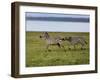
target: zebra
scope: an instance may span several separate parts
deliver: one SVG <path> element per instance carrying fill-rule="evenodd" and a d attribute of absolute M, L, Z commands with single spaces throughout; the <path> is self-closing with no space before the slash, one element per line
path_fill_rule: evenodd
<path fill-rule="evenodd" d="M 65 51 L 66 51 L 63 45 L 61 45 L 61 42 L 64 40 L 62 38 L 58 36 L 59 37 L 49 37 L 51 36 L 47 33 L 49 32 L 43 32 L 43 34 L 39 36 L 41 37 L 39 38 L 43 38 L 45 41 L 47 45 L 46 44 L 46 48 L 48 51 L 52 51 L 49 49 L 49 46 L 54 45 L 58 46 L 59 48 L 63 48 L 64 50 Z"/>
<path fill-rule="evenodd" d="M 84 47 L 87 43 L 84 37 L 74 36 L 70 37 L 72 36 L 68 37 L 66 37 L 62 40 L 66 40 L 72 45 L 72 47 L 73 45 L 75 50 L 75 46 L 78 44 L 82 45 L 81 46 L 81 49 L 86 49 Z M 70 49 L 70 48 L 69 47 L 69 49 Z"/>

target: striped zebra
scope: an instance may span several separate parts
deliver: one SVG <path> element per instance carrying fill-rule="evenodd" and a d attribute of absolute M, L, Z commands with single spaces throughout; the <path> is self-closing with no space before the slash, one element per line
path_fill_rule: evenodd
<path fill-rule="evenodd" d="M 85 49 L 85 46 L 87 43 L 84 37 L 74 36 L 70 37 L 72 36 L 68 37 L 66 37 L 62 40 L 65 40 L 69 42 L 74 48 L 75 50 L 75 46 L 78 44 L 82 45 L 81 46 L 81 49 Z M 70 47 L 69 48 L 70 50 Z"/>
<path fill-rule="evenodd" d="M 64 47 L 61 43 L 61 41 L 62 41 L 64 40 L 60 37 L 55 37 L 57 38 L 53 37 L 49 37 L 51 36 L 47 33 L 49 32 L 44 32 L 41 36 L 40 34 L 40 38 L 43 38 L 45 40 L 46 44 L 46 48 L 49 52 L 50 51 L 49 46 L 53 45 L 51 46 L 55 45 L 59 47 L 59 48 L 63 48 L 64 50 L 65 51 L 66 51 Z"/>

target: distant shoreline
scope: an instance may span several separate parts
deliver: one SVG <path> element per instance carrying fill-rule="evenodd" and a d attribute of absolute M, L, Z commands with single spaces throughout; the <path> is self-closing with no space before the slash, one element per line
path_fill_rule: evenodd
<path fill-rule="evenodd" d="M 25 31 L 28 32 L 38 32 L 36 33 L 40 32 L 44 32 L 55 33 L 90 33 L 88 32 L 58 32 L 54 31 L 56 32 L 52 31 L 54 32 L 48 31 Z"/>

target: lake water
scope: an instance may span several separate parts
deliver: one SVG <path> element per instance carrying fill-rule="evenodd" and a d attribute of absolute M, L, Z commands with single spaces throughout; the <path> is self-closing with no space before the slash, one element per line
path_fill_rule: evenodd
<path fill-rule="evenodd" d="M 31 20 L 26 20 L 26 31 L 44 31 L 57 32 L 89 32 L 89 25 L 90 27 L 89 22 L 71 22 L 63 21 L 65 22 L 61 21 L 62 22 L 58 21 L 45 21 Z"/>

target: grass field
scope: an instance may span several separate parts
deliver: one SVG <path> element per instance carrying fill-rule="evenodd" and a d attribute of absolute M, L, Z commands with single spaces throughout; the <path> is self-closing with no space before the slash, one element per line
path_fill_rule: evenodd
<path fill-rule="evenodd" d="M 44 66 L 51 66 L 66 65 L 72 65 L 85 64 L 89 64 L 89 33 L 80 33 L 68 32 L 64 33 L 63 31 L 63 33 L 59 32 L 60 33 L 56 32 L 51 32 L 49 33 L 51 37 L 56 37 L 57 35 L 60 36 L 64 37 L 67 36 L 85 36 L 86 40 L 88 44 L 87 43 L 86 48 L 85 50 L 81 50 L 80 47 L 80 45 L 77 46 L 77 49 L 73 49 L 73 45 L 72 47 L 71 45 L 72 48 L 70 51 L 68 48 L 70 45 L 67 41 L 65 41 L 62 43 L 64 46 L 66 50 L 66 53 L 63 49 L 56 47 L 58 46 L 50 46 L 51 51 L 46 51 L 46 45 L 45 40 L 44 40 L 39 37 L 42 33 L 43 32 L 26 32 L 26 67 Z"/>

